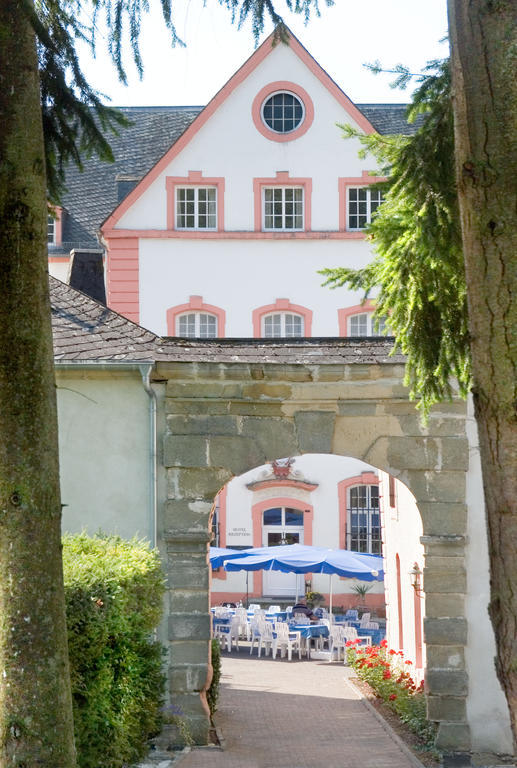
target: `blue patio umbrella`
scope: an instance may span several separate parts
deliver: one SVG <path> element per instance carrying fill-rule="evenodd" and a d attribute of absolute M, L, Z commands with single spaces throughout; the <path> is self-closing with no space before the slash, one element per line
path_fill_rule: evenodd
<path fill-rule="evenodd" d="M 233 558 L 242 558 L 244 554 L 244 550 L 235 550 L 230 548 L 216 547 L 211 546 L 209 553 L 209 561 L 213 569 L 217 569 L 223 565 L 224 561 Z"/>
<path fill-rule="evenodd" d="M 355 578 L 362 581 L 382 581 L 384 577 L 383 560 L 381 556 L 367 554 L 348 550 L 324 548 L 298 544 L 249 549 L 242 552 L 242 557 L 228 559 L 223 563 L 226 571 L 235 571 L 276 570 L 287 573 L 325 573 L 331 576 L 335 574 L 349 578 Z M 332 581 L 330 581 L 330 611 L 332 608 Z"/>

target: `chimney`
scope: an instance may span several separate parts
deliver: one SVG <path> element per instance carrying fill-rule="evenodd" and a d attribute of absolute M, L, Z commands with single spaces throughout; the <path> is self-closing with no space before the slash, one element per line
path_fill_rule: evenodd
<path fill-rule="evenodd" d="M 93 299 L 103 304 L 106 304 L 106 295 L 104 277 L 103 251 L 99 249 L 72 249 L 70 256 L 68 282 L 71 287 L 81 291 Z"/>

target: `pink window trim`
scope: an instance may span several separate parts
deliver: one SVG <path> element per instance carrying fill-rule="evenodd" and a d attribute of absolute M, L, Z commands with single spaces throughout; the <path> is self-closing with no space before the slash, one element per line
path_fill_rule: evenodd
<path fill-rule="evenodd" d="M 386 181 L 386 177 L 376 176 L 370 175 L 368 171 L 362 171 L 361 177 L 348 177 L 338 178 L 339 204 L 339 229 L 342 233 L 347 231 L 347 189 L 351 187 L 365 187 L 379 182 Z M 356 230 L 351 230 L 350 233 L 357 232 L 364 237 L 364 233 Z"/>
<path fill-rule="evenodd" d="M 253 178 L 254 207 L 254 222 L 255 232 L 262 232 L 262 187 L 280 187 L 291 186 L 302 187 L 304 190 L 304 231 L 308 233 L 311 229 L 311 206 L 312 184 L 312 178 L 291 178 L 288 171 L 276 171 L 276 178 Z M 269 231 L 263 234 L 276 234 L 278 233 Z M 282 230 L 282 233 L 290 235 L 292 233 Z"/>
<path fill-rule="evenodd" d="M 262 88 L 255 97 L 252 104 L 252 118 L 256 128 L 266 139 L 278 142 L 286 142 L 298 139 L 308 131 L 312 124 L 314 117 L 314 106 L 311 98 L 307 92 L 300 86 L 290 81 L 275 81 Z M 267 97 L 278 91 L 287 91 L 292 93 L 300 99 L 303 103 L 305 112 L 303 121 L 297 129 L 286 134 L 277 133 L 269 128 L 262 120 L 262 106 Z"/>
<path fill-rule="evenodd" d="M 283 230 L 262 232 L 254 230 L 250 231 L 236 230 L 219 232 L 215 230 L 173 230 L 163 229 L 159 230 L 153 229 L 146 230 L 142 229 L 135 230 L 127 229 L 111 229 L 103 231 L 104 240 L 114 241 L 119 238 L 137 237 L 151 240 L 176 239 L 203 240 L 237 240 L 241 241 L 254 240 L 318 240 L 322 239 L 329 240 L 364 240 L 364 233 L 360 231 L 343 232 L 337 231 L 302 231 L 298 230 L 288 231 Z"/>
<path fill-rule="evenodd" d="M 343 337 L 349 336 L 348 329 L 348 318 L 360 314 L 372 314 L 375 309 L 375 302 L 368 298 L 364 303 L 345 308 L 338 309 L 338 319 L 339 335 Z"/>
<path fill-rule="evenodd" d="M 339 548 L 346 549 L 347 506 L 347 493 L 349 488 L 360 485 L 379 485 L 379 478 L 375 473 L 368 471 L 353 477 L 344 479 L 338 483 L 339 522 Z"/>
<path fill-rule="evenodd" d="M 225 485 L 220 491 L 218 495 L 219 501 L 219 547 L 226 547 L 227 506 L 227 486 Z M 222 567 L 212 572 L 212 577 L 216 579 L 223 580 L 227 580 L 227 573 Z"/>
<path fill-rule="evenodd" d="M 217 338 L 223 338 L 225 334 L 225 320 L 226 314 L 224 310 L 216 306 L 204 303 L 203 296 L 191 295 L 188 303 L 172 307 L 167 310 L 167 334 L 170 336 L 176 336 L 176 320 L 179 315 L 189 312 L 204 312 L 217 316 Z"/>
<path fill-rule="evenodd" d="M 166 177 L 167 209 L 167 230 L 176 230 L 175 215 L 175 191 L 176 187 L 192 186 L 209 186 L 216 187 L 217 191 L 217 231 L 224 231 L 224 197 L 225 181 L 224 177 L 204 177 L 201 171 L 194 171 L 188 170 L 188 177 Z M 189 234 L 200 230 L 181 229 L 180 232 Z"/>
<path fill-rule="evenodd" d="M 55 217 L 54 220 L 54 242 L 48 245 L 60 246 L 62 243 L 63 214 L 64 212 L 62 206 L 51 206 L 51 209 Z M 49 214 L 50 216 L 50 209 Z"/>
<path fill-rule="evenodd" d="M 253 310 L 252 316 L 253 328 L 253 334 L 254 338 L 262 338 L 261 327 L 261 323 L 262 319 L 265 315 L 277 312 L 289 312 L 300 315 L 304 318 L 304 337 L 310 337 L 312 329 L 312 318 L 313 314 L 311 310 L 300 305 L 292 304 L 287 298 L 278 298 L 274 304 L 266 305 Z"/>
<path fill-rule="evenodd" d="M 313 525 L 314 511 L 313 506 L 294 498 L 288 497 L 276 497 L 260 501 L 253 505 L 251 510 L 252 516 L 253 547 L 262 547 L 262 519 L 263 512 L 267 509 L 275 507 L 290 507 L 304 512 L 304 543 L 311 546 L 313 542 Z M 255 571 L 253 574 L 253 591 L 249 593 L 254 597 L 262 597 L 263 583 L 262 571 Z"/>

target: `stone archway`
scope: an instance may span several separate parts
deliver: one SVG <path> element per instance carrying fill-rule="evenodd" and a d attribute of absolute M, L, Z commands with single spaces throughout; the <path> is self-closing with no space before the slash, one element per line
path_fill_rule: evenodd
<path fill-rule="evenodd" d="M 386 342 L 377 342 L 378 355 L 365 362 L 352 353 L 351 360 L 321 362 L 321 352 L 312 360 L 297 351 L 296 363 L 287 356 L 274 362 L 248 362 L 238 345 L 225 344 L 220 362 L 187 361 L 157 362 L 156 377 L 166 381 L 166 425 L 163 458 L 168 488 L 161 529 L 166 550 L 170 593 L 169 610 L 170 688 L 175 702 L 185 714 L 197 743 L 206 743 L 208 721 L 203 692 L 209 672 L 209 573 L 207 565 L 208 521 L 215 494 L 230 478 L 273 459 L 306 453 L 330 453 L 355 457 L 386 471 L 404 481 L 415 497 L 423 519 L 425 555 L 424 588 L 426 595 L 425 639 L 428 661 L 426 675 L 430 718 L 439 722 L 438 745 L 451 752 L 470 752 L 471 742 L 466 707 L 469 680 L 465 660 L 467 621 L 465 614 L 466 580 L 465 552 L 467 523 L 465 487 L 468 467 L 468 445 L 465 433 L 466 405 L 459 400 L 436 408 L 424 429 L 403 385 L 404 366 L 386 356 Z"/>

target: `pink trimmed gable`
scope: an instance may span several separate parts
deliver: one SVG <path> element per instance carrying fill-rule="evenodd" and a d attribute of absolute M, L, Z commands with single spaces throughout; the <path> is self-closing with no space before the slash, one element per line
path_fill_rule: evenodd
<path fill-rule="evenodd" d="M 182 135 L 144 177 L 131 193 L 118 205 L 102 224 L 100 231 L 104 234 L 115 227 L 122 216 L 139 198 L 151 184 L 166 168 L 170 163 L 187 145 L 190 141 L 231 94 L 260 64 L 273 51 L 273 32 L 237 71 L 194 120 Z M 309 69 L 365 133 L 372 133 L 376 131 L 372 125 L 302 45 L 292 32 L 288 31 L 290 48 Z"/>
<path fill-rule="evenodd" d="M 192 311 L 203 312 L 217 316 L 217 338 L 224 338 L 225 332 L 225 325 L 226 315 L 225 310 L 214 305 L 203 303 L 203 296 L 193 295 L 189 297 L 189 302 L 184 304 L 175 306 L 168 309 L 166 314 L 167 320 L 167 332 L 168 336 L 176 336 L 176 320 L 178 316 L 187 312 Z"/>
<path fill-rule="evenodd" d="M 288 312 L 300 315 L 304 318 L 304 337 L 310 337 L 312 330 L 312 310 L 297 304 L 292 304 L 288 298 L 278 298 L 274 304 L 265 305 L 254 310 L 252 314 L 253 332 L 254 338 L 261 338 L 261 321 L 263 316 L 275 312 Z"/>

